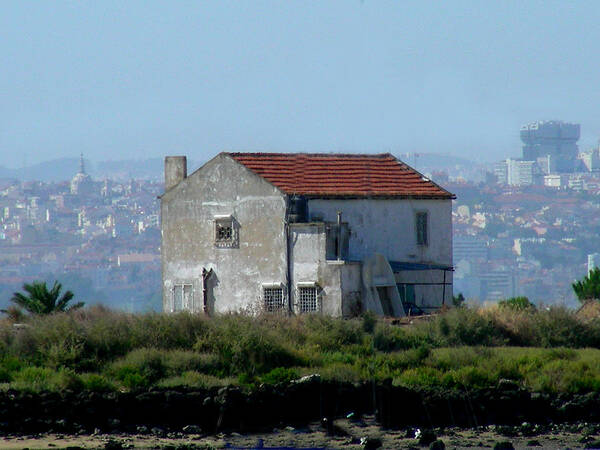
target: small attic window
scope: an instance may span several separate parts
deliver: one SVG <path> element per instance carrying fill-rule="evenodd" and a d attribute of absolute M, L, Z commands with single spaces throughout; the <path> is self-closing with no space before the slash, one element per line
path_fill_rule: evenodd
<path fill-rule="evenodd" d="M 229 216 L 215 216 L 214 220 L 215 240 L 215 246 L 221 248 L 230 248 L 237 247 L 237 230 L 235 221 L 232 216 L 228 215 Z"/>

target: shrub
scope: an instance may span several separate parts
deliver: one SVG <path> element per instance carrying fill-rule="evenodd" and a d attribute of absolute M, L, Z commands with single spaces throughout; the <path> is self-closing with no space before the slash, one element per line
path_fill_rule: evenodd
<path fill-rule="evenodd" d="M 377 318 L 375 315 L 372 311 L 368 311 L 363 314 L 362 319 L 362 328 L 364 332 L 369 333 L 373 333 L 374 330 L 377 323 Z"/>
<path fill-rule="evenodd" d="M 313 315 L 309 315 L 305 323 L 307 334 L 307 342 L 316 345 L 323 351 L 335 351 L 345 346 L 362 343 L 363 335 L 362 323 L 358 320 L 354 319 L 350 320 L 341 320 L 323 316 Z"/>
<path fill-rule="evenodd" d="M 289 368 L 278 367 L 260 377 L 262 382 L 268 384 L 272 384 L 285 383 L 293 380 L 299 378 L 298 372 L 295 369 Z"/>
<path fill-rule="evenodd" d="M 115 390 L 115 386 L 103 375 L 92 373 L 81 374 L 80 378 L 84 389 L 97 392 L 103 392 Z"/>
<path fill-rule="evenodd" d="M 302 362 L 296 352 L 288 346 L 269 328 L 261 326 L 261 323 L 248 317 L 236 315 L 222 317 L 217 326 L 211 327 L 205 335 L 198 339 L 194 347 L 197 351 L 213 353 L 218 356 L 220 365 L 225 373 L 231 375 L 248 374 L 253 375 L 267 372 L 277 367 L 287 367 L 297 365 Z"/>
<path fill-rule="evenodd" d="M 200 388 L 204 388 L 221 387 L 235 384 L 235 380 L 232 378 L 211 376 L 193 371 L 186 371 L 180 375 L 167 378 L 160 380 L 157 384 L 157 386 L 167 388 L 183 387 Z"/>
<path fill-rule="evenodd" d="M 530 302 L 528 298 L 523 296 L 515 297 L 499 301 L 498 304 L 500 308 L 506 308 L 519 311 L 535 311 L 536 308 L 534 304 Z"/>
<path fill-rule="evenodd" d="M 39 367 L 26 367 L 13 374 L 13 379 L 11 383 L 11 387 L 16 389 L 39 392 L 40 391 L 52 391 L 69 389 L 76 390 L 81 388 L 82 384 L 80 379 L 73 371 L 66 369 L 55 371 L 49 368 Z"/>
<path fill-rule="evenodd" d="M 457 308 L 451 310 L 430 324 L 421 325 L 424 328 L 429 328 L 436 346 L 476 345 L 491 346 L 504 345 L 506 341 L 504 330 L 498 326 L 493 317 L 480 310 L 467 308 Z"/>
<path fill-rule="evenodd" d="M 126 387 L 132 389 L 146 387 L 156 382 L 165 376 L 167 371 L 163 359 L 164 355 L 159 350 L 153 349 L 139 349 L 131 352 L 121 359 L 112 364 L 110 371 L 118 381 L 119 381 Z"/>
<path fill-rule="evenodd" d="M 213 354 L 182 350 L 174 350 L 172 351 L 163 351 L 162 361 L 166 369 L 167 375 L 172 376 L 178 375 L 182 373 L 191 371 L 196 372 L 210 374 L 215 374 L 219 372 L 221 368 L 218 356 Z"/>
<path fill-rule="evenodd" d="M 419 339 L 409 333 L 402 328 L 383 323 L 379 323 L 376 327 L 373 339 L 374 348 L 378 350 L 378 351 L 389 352 L 413 348 L 419 345 Z"/>
<path fill-rule="evenodd" d="M 460 292 L 457 296 L 453 296 L 452 298 L 452 302 L 453 306 L 459 308 L 464 306 L 465 298 L 463 294 L 461 293 Z"/>

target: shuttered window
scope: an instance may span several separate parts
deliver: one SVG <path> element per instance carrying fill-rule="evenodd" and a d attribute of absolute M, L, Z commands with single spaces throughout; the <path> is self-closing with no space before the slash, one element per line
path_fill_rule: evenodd
<path fill-rule="evenodd" d="M 428 245 L 428 212 L 417 212 L 416 215 L 416 237 L 417 245 L 420 245 L 424 246 Z"/>

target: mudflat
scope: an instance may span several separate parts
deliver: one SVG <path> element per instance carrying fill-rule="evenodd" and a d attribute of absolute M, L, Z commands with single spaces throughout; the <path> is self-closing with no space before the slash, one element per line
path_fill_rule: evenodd
<path fill-rule="evenodd" d="M 261 432 L 242 434 L 235 432 L 213 434 L 173 432 L 155 428 L 136 433 L 51 434 L 42 434 L 25 435 L 9 434 L 0 437 L 0 449 L 44 449 L 79 448 L 94 449 L 103 448 L 116 450 L 129 448 L 208 449 L 214 448 L 245 449 L 261 448 L 266 449 L 389 449 L 430 448 L 431 442 L 436 441 L 439 449 L 442 441 L 446 449 L 459 448 L 543 448 L 600 448 L 600 425 L 584 423 L 537 426 L 530 424 L 515 426 L 487 426 L 467 429 L 452 427 L 426 430 L 417 428 L 385 429 L 378 424 L 373 416 L 364 416 L 359 420 L 338 419 L 328 426 L 320 422 L 314 422 L 300 428 L 288 426 Z"/>

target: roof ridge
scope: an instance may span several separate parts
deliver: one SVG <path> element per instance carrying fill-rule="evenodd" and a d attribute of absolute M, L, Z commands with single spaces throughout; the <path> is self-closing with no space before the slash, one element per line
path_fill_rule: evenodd
<path fill-rule="evenodd" d="M 227 156 L 233 159 L 287 194 L 366 197 L 375 196 L 434 198 L 454 199 L 453 194 L 442 188 L 425 176 L 389 153 L 381 154 L 289 153 L 260 153 L 222 152 Z"/>
<path fill-rule="evenodd" d="M 262 156 L 302 156 L 327 157 L 372 158 L 372 157 L 383 158 L 389 157 L 396 159 L 391 153 L 351 153 L 343 152 L 339 153 L 333 152 L 222 152 L 225 154 L 232 156 Z"/>

